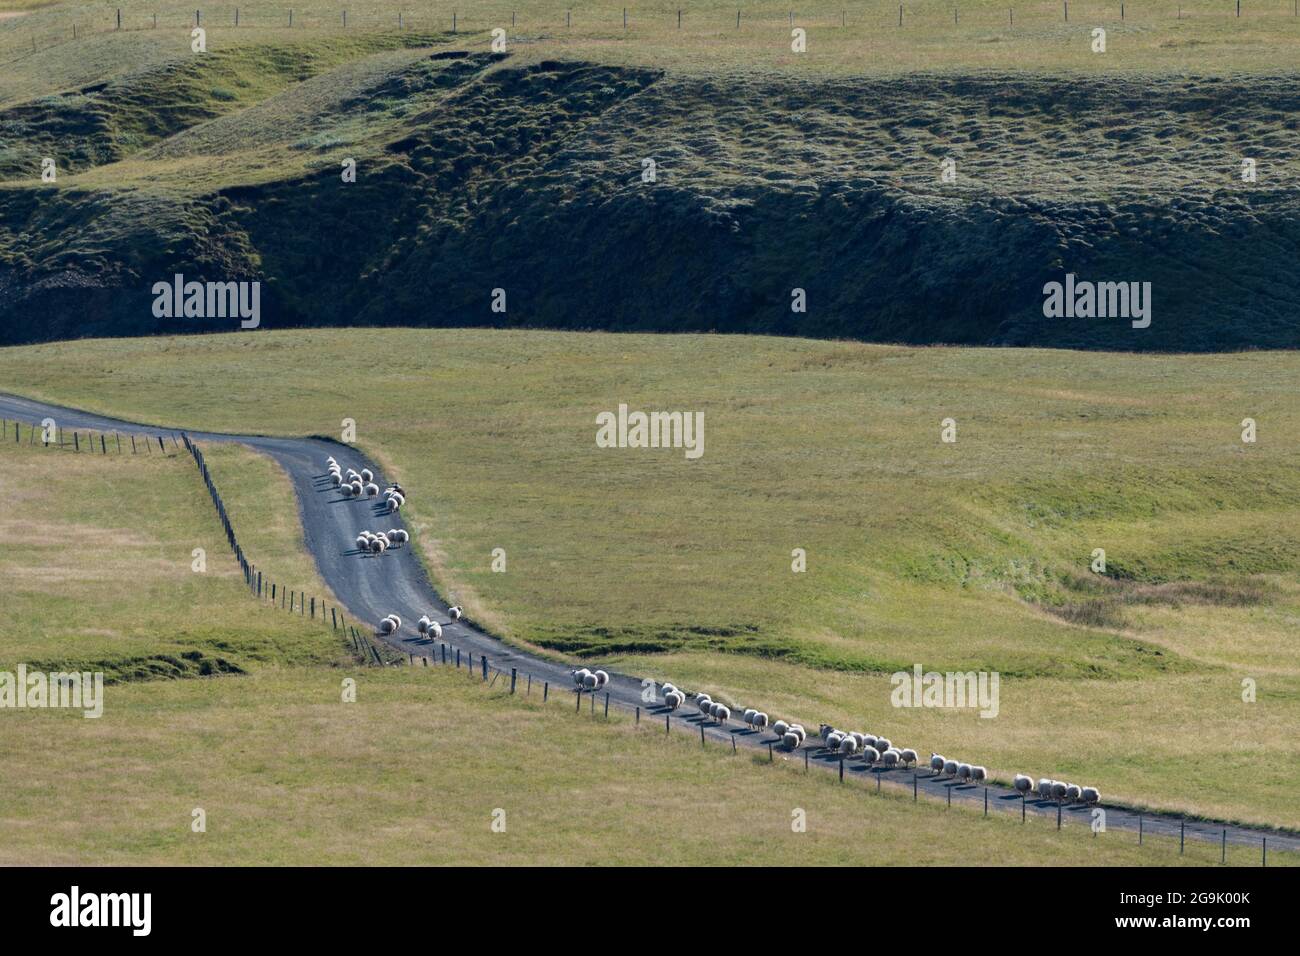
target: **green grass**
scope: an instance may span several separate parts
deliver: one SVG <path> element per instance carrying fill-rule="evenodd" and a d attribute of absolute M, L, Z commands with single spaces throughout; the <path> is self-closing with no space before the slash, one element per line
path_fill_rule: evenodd
<path fill-rule="evenodd" d="M 259 433 L 336 435 L 344 417 L 357 420 L 358 444 L 411 492 L 404 513 L 438 587 L 496 632 L 518 643 L 613 662 L 633 672 L 716 689 L 776 714 L 865 725 L 918 748 L 972 755 L 1003 779 L 1016 772 L 1076 776 L 1129 803 L 1271 824 L 1300 826 L 1290 795 L 1300 735 L 1300 663 L 1291 636 L 1300 606 L 1293 531 L 1300 427 L 1293 352 L 1205 357 L 887 347 L 765 338 L 394 330 L 349 330 L 83 342 L 0 351 L 0 388 L 150 422 Z M 918 664 L 930 670 L 997 670 L 1002 676 L 1000 717 L 890 708 L 888 673 Z M 689 462 L 680 451 L 600 450 L 595 445 L 595 414 L 617 406 L 705 411 L 705 456 Z M 356 357 L 420 357 L 386 372 L 378 386 Z M 1111 573 L 1101 580 L 1088 569 L 1093 548 L 1105 547 Z M 1259 421 L 1259 443 L 1242 445 L 1239 423 L 1247 415 Z M 940 419 L 958 420 L 957 444 L 939 441 Z M 791 573 L 791 549 L 807 549 L 808 573 Z M 1097 624 L 1085 607 L 1101 594 L 1111 603 Z M 1244 677 L 1258 681 L 1258 702 L 1240 702 Z M 491 571 L 493 548 L 506 550 L 507 573 Z M 1206 739 L 1226 741 L 1207 764 Z"/>
<path fill-rule="evenodd" d="M 342 641 L 320 626 L 250 598 L 192 460 L 185 454 L 96 455 L 10 444 L 0 445 L 0 528 L 6 541 L 22 542 L 0 556 L 0 573 L 8 583 L 0 613 L 0 667 L 11 671 L 18 662 L 50 672 L 66 667 L 103 672 L 108 682 L 252 671 L 260 666 L 314 663 L 339 664 L 348 660 Z M 233 446 L 211 450 L 208 461 L 215 477 L 241 505 L 237 527 L 251 561 L 276 570 L 280 584 L 335 603 L 302 550 L 301 530 L 288 484 L 272 461 Z M 206 570 L 196 570 L 195 548 L 205 551 Z"/>
<path fill-rule="evenodd" d="M 128 686 L 112 692 L 99 721 L 48 711 L 6 713 L 0 751 L 8 772 L 0 810 L 6 833 L 0 863 L 367 865 L 986 865 L 1212 865 L 1219 861 L 1219 847 L 1192 842 L 1181 859 L 1175 842 L 1112 831 L 1094 838 L 1083 824 L 1056 831 L 1050 821 L 997 814 L 987 819 L 888 788 L 878 797 L 856 782 L 842 786 L 830 775 L 717 749 L 704 750 L 690 733 L 667 739 L 648 723 L 638 728 L 627 715 L 595 722 L 558 702 L 515 696 L 441 668 L 345 670 L 276 668 L 241 677 Z M 1258 866 L 1258 849 L 1233 847 L 1229 865 Z M 357 702 L 340 702 L 343 675 L 357 679 Z M 191 832 L 192 811 L 206 811 L 206 833 Z M 806 811 L 807 832 L 791 831 L 794 810 Z M 505 833 L 490 830 L 496 810 L 505 811 Z M 1269 864 L 1294 864 L 1294 854 L 1274 854 Z M 511 728 L 485 740 L 481 727 Z M 846 828 L 871 838 L 845 839 Z M 39 735 L 41 749 L 21 743 Z"/>

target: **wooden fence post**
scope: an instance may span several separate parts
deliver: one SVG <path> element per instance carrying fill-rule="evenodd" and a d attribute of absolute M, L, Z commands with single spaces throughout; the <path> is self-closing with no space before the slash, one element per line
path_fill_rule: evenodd
<path fill-rule="evenodd" d="M 516 689 L 517 669 L 513 667 L 511 669 L 511 676 L 510 693 L 514 696 Z"/>
<path fill-rule="evenodd" d="M 544 682 L 543 698 L 543 702 L 546 703 L 548 698 L 549 688 L 549 681 Z"/>

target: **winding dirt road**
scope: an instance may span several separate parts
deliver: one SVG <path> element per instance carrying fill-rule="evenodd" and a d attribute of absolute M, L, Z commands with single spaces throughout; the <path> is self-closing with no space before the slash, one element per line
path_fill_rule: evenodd
<path fill-rule="evenodd" d="M 187 431 L 195 442 L 238 442 L 270 456 L 287 471 L 297 495 L 306 543 L 325 582 L 358 622 L 377 622 L 391 612 L 403 618 L 403 631 L 384 640 L 404 654 L 432 657 L 438 647 L 415 632 L 415 621 L 424 612 L 444 623 L 442 642 L 488 659 L 492 668 L 532 676 L 533 682 L 549 681 L 554 692 L 574 693 L 570 665 L 516 649 L 465 621 L 447 623 L 447 605 L 438 595 L 411 545 L 376 557 L 357 554 L 354 541 L 359 531 L 404 526 L 397 515 L 379 515 L 375 500 L 344 499 L 327 480 L 324 461 L 333 454 L 344 469 L 369 467 L 383 488 L 382 471 L 352 447 L 319 438 L 283 438 Z M 1217 843 L 1225 837 L 1228 843 L 1261 847 L 1266 836 L 1268 850 L 1300 851 L 1300 835 L 1211 821 L 1182 821 L 1174 815 L 1145 813 L 1114 805 L 1105 805 L 1107 831 L 1143 832 L 1177 839 L 1184 822 L 1186 839 Z M 1022 799 L 1008 787 L 964 785 L 929 773 L 866 768 L 859 760 L 844 764 L 844 779 L 860 785 L 901 787 L 981 813 L 987 798 L 988 811 L 1022 813 Z M 181 430 L 141 425 L 0 393 L 0 417 L 32 424 L 52 417 L 61 430 L 78 429 L 180 437 Z M 670 719 L 672 726 L 720 743 L 767 752 L 774 735 L 705 721 L 690 701 Z M 659 695 L 647 702 L 642 679 L 614 673 L 607 688 L 611 706 L 630 711 L 640 706 L 643 720 L 666 719 Z M 1062 817 L 1063 825 L 1088 826 L 1092 820 L 1090 807 L 1061 807 L 1034 799 L 1023 803 L 1025 815 Z M 774 759 L 807 760 L 809 766 L 838 773 L 839 759 L 823 751 L 815 734 L 817 721 L 804 719 L 812 734 L 806 753 L 787 754 L 775 749 Z"/>

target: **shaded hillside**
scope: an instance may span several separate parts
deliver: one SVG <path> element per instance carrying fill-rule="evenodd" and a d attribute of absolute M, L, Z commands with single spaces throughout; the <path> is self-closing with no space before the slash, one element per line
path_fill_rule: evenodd
<path fill-rule="evenodd" d="M 138 140 L 124 142 L 106 107 L 93 111 L 68 165 L 88 173 L 59 188 L 30 184 L 31 153 L 10 153 L 0 205 L 0 342 L 230 328 L 229 321 L 155 319 L 150 286 L 179 272 L 189 279 L 261 279 L 263 326 L 403 325 L 752 332 L 886 341 L 1199 351 L 1300 346 L 1300 169 L 1294 144 L 1300 101 L 1289 78 L 1189 82 L 988 77 L 735 82 L 581 63 L 547 62 L 517 67 L 497 56 L 449 51 L 406 58 L 334 83 L 297 55 L 241 54 L 259 74 L 256 103 L 219 109 L 197 94 L 192 70 L 155 71 L 138 79 L 150 96 L 131 94 L 131 80 L 118 81 L 113 102 Z M 1087 281 L 1151 282 L 1151 326 L 1135 330 L 1127 318 L 1044 318 L 1043 285 L 1070 272 Z M 0 113 L 0 130 L 37 129 L 57 140 L 70 124 L 66 103 L 39 123 L 30 104 Z M 192 123 L 157 89 L 171 78 L 196 105 Z M 153 98 L 173 105 L 152 124 L 140 113 Z M 1242 183 L 1239 164 L 1247 156 L 1257 161 L 1258 183 Z M 340 182 L 340 161 L 358 159 L 357 182 Z M 944 158 L 956 160 L 956 183 L 939 179 Z M 793 289 L 806 290 L 807 311 L 790 308 Z M 492 311 L 493 289 L 505 289 L 507 311 Z M 656 182 L 642 182 L 646 159 L 656 162 Z"/>

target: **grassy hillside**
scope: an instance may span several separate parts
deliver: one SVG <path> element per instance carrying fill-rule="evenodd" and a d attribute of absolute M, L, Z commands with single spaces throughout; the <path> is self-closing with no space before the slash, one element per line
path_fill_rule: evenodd
<path fill-rule="evenodd" d="M 152 422 L 259 433 L 336 434 L 344 417 L 357 420 L 358 443 L 411 491 L 405 513 L 438 586 L 498 633 L 523 644 L 611 661 L 633 672 L 715 689 L 813 723 L 827 718 L 871 726 L 935 750 L 973 755 L 1003 779 L 1018 771 L 1086 777 L 1118 800 L 1293 827 L 1300 670 L 1293 634 L 1299 610 L 1294 524 L 1300 423 L 1293 353 L 1204 357 L 906 348 L 740 337 L 664 337 L 458 331 L 351 330 L 84 342 L 0 351 L 0 388 Z M 890 707 L 888 674 L 920 664 L 930 670 L 998 670 L 1003 680 L 999 718 Z M 706 453 L 596 448 L 594 416 L 623 402 L 635 409 L 704 411 Z M 1242 444 L 1240 422 L 1256 418 L 1260 440 Z M 940 420 L 957 420 L 957 443 L 940 442 Z M 808 572 L 791 572 L 791 549 L 807 550 Z M 1258 702 L 1242 704 L 1241 680 L 1258 682 Z M 1106 549 L 1107 574 L 1089 570 L 1094 548 Z M 491 571 L 493 548 L 506 550 L 507 572 Z"/>
<path fill-rule="evenodd" d="M 0 669 L 103 667 L 110 681 L 101 718 L 60 710 L 5 710 L 0 713 L 2 864 L 701 864 L 980 864 L 986 861 L 1096 865 L 1216 864 L 1219 849 L 1192 843 L 1182 859 L 1172 842 L 1112 833 L 1094 839 L 1085 826 L 995 818 L 837 784 L 832 776 L 701 748 L 689 733 L 666 740 L 656 729 L 617 714 L 608 722 L 575 715 L 558 694 L 544 708 L 539 694 L 511 696 L 444 669 L 355 667 L 328 633 L 250 599 L 236 573 L 192 464 L 186 457 L 100 457 L 2 444 L 0 451 L 0 533 L 25 543 L 0 557 L 7 592 L 0 606 Z M 207 457 L 251 554 L 304 585 L 317 587 L 292 525 L 293 504 L 287 483 L 268 461 L 238 448 L 210 448 Z M 209 548 L 207 573 L 190 571 L 191 545 Z M 1257 850 L 1232 848 L 1228 862 L 1255 866 Z M 844 839 L 845 819 L 875 835 L 873 839 Z M 357 702 L 341 702 L 343 678 L 357 680 Z M 807 812 L 807 833 L 789 828 L 795 807 Z M 206 833 L 190 829 L 196 807 L 206 812 Z M 497 808 L 505 810 L 506 833 L 489 829 Z M 483 727 L 510 729 L 484 741 Z M 1295 863 L 1286 853 L 1269 862 Z"/>
<path fill-rule="evenodd" d="M 757 332 L 892 341 L 1200 351 L 1300 345 L 1295 271 L 1283 268 L 1298 246 L 1295 64 L 1300 25 L 1280 0 L 1266 0 L 1231 18 L 1222 3 L 1187 3 L 1185 20 L 1158 6 L 1074 4 L 1068 25 L 1054 3 L 1020 9 L 1013 29 L 1001 4 L 944 5 L 919 3 L 899 31 L 893 6 L 878 4 L 806 10 L 810 52 L 790 54 L 786 8 L 753 6 L 736 31 L 733 6 L 691 6 L 679 31 L 672 3 L 632 10 L 625 35 L 619 5 L 580 6 L 566 29 L 563 6 L 529 5 L 480 5 L 451 32 L 450 8 L 421 8 L 393 30 L 398 7 L 370 6 L 343 27 L 338 7 L 295 7 L 295 29 L 254 8 L 209 8 L 210 52 L 188 52 L 190 8 L 164 7 L 155 31 L 152 6 L 127 4 L 123 31 L 110 30 L 114 7 L 61 5 L 0 23 L 0 59 L 12 52 L 0 85 L 0 342 L 177 331 L 151 314 L 151 284 L 179 272 L 196 279 L 261 278 L 265 316 L 278 326 L 388 324 Z M 1152 326 L 1135 331 L 1125 319 L 1044 319 L 1042 285 L 1069 272 L 1086 279 L 1152 283 Z M 1090 30 L 1101 22 L 1112 32 L 1106 54 L 1090 53 Z M 511 33 L 505 54 L 488 51 L 492 23 Z M 58 182 L 40 183 L 41 159 L 55 159 Z M 342 160 L 357 160 L 357 182 L 340 182 Z M 792 289 L 807 290 L 807 312 L 791 311 Z M 509 293 L 506 313 L 489 308 L 495 288 Z M 1257 163 L 1257 182 L 1240 179 L 1245 158 Z M 943 159 L 956 162 L 956 182 L 940 179 Z M 657 162 L 655 183 L 641 182 L 645 159 Z"/>

